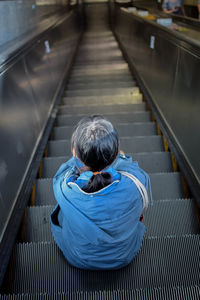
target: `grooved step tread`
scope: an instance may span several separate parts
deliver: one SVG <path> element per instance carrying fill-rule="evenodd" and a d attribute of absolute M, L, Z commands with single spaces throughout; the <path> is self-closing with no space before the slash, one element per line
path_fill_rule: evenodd
<path fill-rule="evenodd" d="M 12 269 L 13 273 L 13 279 L 11 282 L 10 293 L 47 293 L 87 291 L 100 291 L 125 290 L 145 288 L 159 287 L 192 285 L 199 284 L 199 276 L 200 262 L 199 258 L 200 240 L 199 236 L 186 235 L 188 236 L 155 238 L 147 238 L 143 240 L 143 244 L 139 253 L 133 261 L 125 268 L 119 270 L 109 271 L 90 271 L 77 269 L 69 265 L 60 251 L 54 243 L 44 243 L 22 244 L 16 245 L 15 250 Z"/>
<path fill-rule="evenodd" d="M 160 136 L 137 136 L 133 137 L 124 137 L 120 138 L 120 146 L 123 151 L 127 153 L 149 152 L 155 152 L 164 151 L 164 147 L 162 137 Z M 56 140 L 52 141 L 48 141 L 48 156 L 67 156 L 71 155 L 71 141 L 69 140 Z"/>
<path fill-rule="evenodd" d="M 124 76 L 130 76 L 130 72 L 128 68 L 128 65 L 120 66 L 117 67 L 117 66 L 110 68 L 108 67 L 108 63 L 107 65 L 107 69 L 105 66 L 104 70 L 102 65 L 101 69 L 97 68 L 92 68 L 85 70 L 83 69 L 85 68 L 78 68 L 72 69 L 71 75 L 72 77 L 81 76 L 97 76 L 102 75 L 100 76 L 108 75 L 113 76 L 117 75 Z"/>
<path fill-rule="evenodd" d="M 104 63 L 99 70 L 95 70 L 99 73 L 104 71 L 109 73 L 111 72 L 115 73 L 127 71 L 128 73 L 129 71 L 128 63 L 124 62 L 118 62 L 110 66 L 108 63 Z M 86 68 L 82 68 L 78 66 L 76 66 L 72 68 L 72 72 L 78 72 L 80 71 L 86 73 L 89 71 L 93 71 L 92 72 L 96 69 L 95 68 L 91 66 L 87 66 Z"/>
<path fill-rule="evenodd" d="M 81 70 L 87 69 L 90 68 L 103 68 L 101 67 L 106 65 L 104 64 L 109 64 L 111 67 L 117 64 L 125 62 L 123 61 L 125 60 L 121 57 L 115 57 L 111 58 L 107 57 L 108 58 L 98 59 L 88 59 L 77 61 L 73 66 L 73 68 L 77 68 Z M 105 70 L 105 67 L 104 68 Z"/>
<path fill-rule="evenodd" d="M 109 47 L 104 51 L 109 52 L 105 55 L 103 56 L 101 52 L 93 53 L 94 54 L 90 56 L 83 53 L 81 58 L 76 60 L 75 65 L 74 63 L 73 67 L 80 67 L 84 66 L 88 67 L 96 65 L 99 66 L 107 64 L 112 64 L 110 65 L 117 63 L 124 63 L 124 61 L 123 57 L 121 53 L 113 53 L 113 56 L 112 54 L 109 48 Z M 112 52 L 117 52 L 115 51 L 114 51 Z"/>
<path fill-rule="evenodd" d="M 108 45 L 103 48 L 105 50 L 103 51 L 102 52 L 102 48 L 98 49 L 95 50 L 97 51 L 88 51 L 87 48 L 83 49 L 85 48 L 80 49 L 79 53 L 81 53 L 80 57 L 77 57 L 75 64 L 79 63 L 80 62 L 94 61 L 95 62 L 99 60 L 102 61 L 109 59 L 114 59 L 118 58 L 122 59 L 123 64 L 124 62 L 123 56 L 121 52 L 117 47 L 117 45 L 116 44 L 114 48 L 113 45 Z"/>
<path fill-rule="evenodd" d="M 178 199 L 174 200 L 169 200 L 159 201 L 155 202 L 153 206 L 150 206 L 144 214 L 144 223 L 146 227 L 146 232 L 145 237 L 152 236 L 156 237 L 171 236 L 177 236 L 189 234 L 199 234 L 200 232 L 194 204 L 192 199 Z M 26 213 L 27 213 L 25 231 L 25 235 L 24 242 L 40 242 L 44 241 L 53 242 L 53 238 L 51 232 L 50 219 L 50 215 L 54 208 L 54 206 L 37 206 L 27 208 Z"/>
<path fill-rule="evenodd" d="M 97 291 L 91 292 L 63 293 L 39 294 L 30 294 L 4 295 L 0 295 L 0 300 L 50 300 L 54 299 L 59 300 L 67 300 L 65 299 L 72 300 L 103 300 L 107 299 L 112 300 L 145 300 L 149 299 L 156 300 L 154 299 L 161 300 L 178 300 L 178 299 L 182 300 L 186 300 L 190 299 L 195 300 L 199 300 L 200 296 L 200 285 L 193 286 L 189 286 L 185 286 L 177 287 L 164 287 L 160 288 L 160 287 L 144 289 L 138 289 L 122 291 Z"/>
<path fill-rule="evenodd" d="M 181 177 L 179 173 L 158 173 L 154 174 L 149 174 L 150 177 L 152 189 L 153 201 L 155 201 L 167 199 L 176 199 L 183 198 L 185 197 L 183 189 Z M 43 205 L 52 205 L 56 204 L 55 198 L 54 197 L 52 184 L 52 179 L 46 179 L 48 178 L 44 179 L 40 179 L 36 180 L 35 203 L 36 206 Z"/>
<path fill-rule="evenodd" d="M 86 89 L 84 90 L 95 89 L 93 90 L 101 88 L 102 89 L 106 88 L 110 88 L 112 89 L 117 87 L 115 86 L 120 86 L 121 88 L 128 87 L 126 88 L 131 88 L 137 85 L 136 84 L 133 80 L 129 81 L 125 81 L 119 82 L 121 81 L 101 82 L 98 83 L 94 82 L 87 82 L 80 84 L 82 83 L 70 83 L 67 85 L 66 92 L 67 90 L 71 90 Z"/>
<path fill-rule="evenodd" d="M 100 114 L 106 115 L 115 112 L 115 113 L 128 112 L 126 113 L 132 112 L 136 112 L 140 111 L 141 112 L 145 112 L 146 110 L 146 103 L 144 102 L 142 103 L 131 104 L 111 105 L 100 106 L 95 105 L 91 106 L 78 106 L 64 105 L 60 107 L 59 113 L 60 115 L 63 114 L 67 115 L 68 114 L 72 114 L 76 115 L 77 111 L 80 114 L 90 115 L 95 114 L 95 115 Z"/>
<path fill-rule="evenodd" d="M 94 105 L 102 105 L 129 104 L 141 103 L 143 98 L 143 95 L 141 94 L 136 90 L 134 94 L 132 95 L 127 96 L 119 95 L 115 96 L 109 95 L 101 95 L 101 94 L 94 96 L 90 96 L 66 97 L 63 98 L 63 104 L 66 105 L 89 105 L 87 106 Z"/>
<path fill-rule="evenodd" d="M 101 88 L 94 89 L 90 89 L 84 90 L 86 89 L 72 90 L 68 90 L 64 93 L 67 97 L 80 96 L 88 96 L 107 95 L 112 95 L 113 97 L 116 95 L 121 95 L 125 97 L 134 95 L 135 91 L 134 88 L 136 84 L 136 83 L 132 82 L 132 87 L 128 88 L 127 87 L 121 88 L 113 87 L 112 89 L 110 88 L 105 88 L 101 89 Z"/>
<path fill-rule="evenodd" d="M 108 50 L 108 48 L 110 52 L 115 51 L 119 51 L 118 45 L 117 45 L 116 41 L 112 41 L 114 42 L 109 42 L 109 44 L 98 44 L 96 45 L 91 43 L 80 45 L 79 50 L 78 48 L 78 53 L 77 57 L 83 53 L 83 54 L 87 53 L 86 54 L 90 53 L 93 54 L 93 53 L 95 54 L 96 52 L 101 53 Z"/>
<path fill-rule="evenodd" d="M 137 122 L 139 123 L 131 123 L 115 124 L 115 127 L 120 137 L 121 136 L 139 136 L 156 135 L 157 131 L 156 124 L 152 122 L 146 122 L 142 123 Z M 54 127 L 53 132 L 52 138 L 55 140 L 64 139 L 71 139 L 71 136 L 74 130 L 74 126 L 57 126 L 59 127 Z"/>
<path fill-rule="evenodd" d="M 113 44 L 105 45 L 104 50 L 106 51 L 102 51 L 102 49 L 96 49 L 96 51 L 90 51 L 86 50 L 88 48 L 85 48 L 85 51 L 84 50 L 83 52 L 84 48 L 81 49 L 80 47 L 79 52 L 81 55 L 78 57 L 77 58 L 75 62 L 76 63 L 83 60 L 84 61 L 88 59 L 91 60 L 96 60 L 101 59 L 99 60 L 110 58 L 119 58 L 117 57 L 123 58 L 123 57 L 122 52 L 117 48 L 117 44 L 115 44 L 115 48 Z M 123 59 L 123 63 L 124 63 L 124 59 Z"/>
<path fill-rule="evenodd" d="M 80 53 L 80 56 L 77 56 L 75 63 L 80 60 L 90 58 L 88 59 L 93 59 L 112 57 L 110 58 L 114 57 L 119 56 L 123 58 L 122 52 L 120 50 L 116 42 L 114 43 L 105 44 L 104 43 L 103 48 L 102 45 L 99 45 L 99 49 L 97 46 L 95 49 L 92 49 L 90 44 L 86 45 L 86 44 L 79 47 L 78 53 Z M 102 47 L 104 50 L 105 51 L 102 51 Z M 88 50 L 89 47 L 89 52 Z M 124 63 L 124 58 L 123 61 Z M 87 47 L 88 45 L 88 49 Z"/>
<path fill-rule="evenodd" d="M 100 43 L 98 44 L 106 43 L 106 45 L 112 44 L 114 41 L 116 44 L 116 41 L 112 34 L 108 35 L 100 36 L 102 35 L 95 36 L 97 35 L 84 36 L 84 38 L 82 44 L 83 45 L 87 45 L 91 43 L 91 44 L 95 43 L 96 44 Z"/>
<path fill-rule="evenodd" d="M 133 79 L 130 73 L 126 74 L 125 76 L 125 74 L 119 75 L 121 74 L 111 74 L 105 75 L 107 74 L 101 75 L 103 74 L 95 75 L 81 75 L 74 77 L 75 76 L 71 76 L 69 82 L 71 84 L 75 84 L 80 83 L 87 84 L 89 81 L 92 85 L 92 83 L 102 83 L 119 81 L 122 82 L 133 81 Z"/>
<path fill-rule="evenodd" d="M 120 123 L 137 122 L 150 122 L 151 120 L 151 113 L 146 111 L 144 112 L 132 112 L 130 113 L 124 112 L 109 114 L 106 115 L 106 117 L 109 121 L 115 125 L 116 124 L 120 122 Z M 88 115 L 82 114 L 77 114 L 75 115 L 58 115 L 57 119 L 56 120 L 56 125 L 58 126 L 75 125 L 84 117 Z"/>
<path fill-rule="evenodd" d="M 147 173 L 168 172 L 173 172 L 171 157 L 169 152 L 154 152 L 150 153 L 138 153 L 132 154 L 133 160 L 138 161 L 140 167 L 146 171 Z M 42 177 L 45 178 L 52 178 L 56 173 L 61 164 L 67 161 L 70 157 L 62 156 L 64 157 L 48 157 L 43 159 L 42 168 Z"/>

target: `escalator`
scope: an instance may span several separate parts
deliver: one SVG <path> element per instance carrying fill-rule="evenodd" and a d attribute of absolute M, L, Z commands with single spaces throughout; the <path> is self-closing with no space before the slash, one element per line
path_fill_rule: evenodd
<path fill-rule="evenodd" d="M 129 70 L 115 39 L 109 28 L 108 19 L 103 8 L 93 6 L 93 11 L 89 15 L 87 29 L 82 39 L 77 57 L 64 93 L 60 107 L 41 165 L 33 190 L 30 205 L 26 210 L 20 237 L 14 248 L 0 299 L 140 299 L 199 299 L 200 294 L 199 275 L 199 254 L 200 244 L 198 219 L 195 202 L 185 191 L 182 176 L 174 166 L 171 153 L 167 149 L 157 125 L 152 119 L 152 114 Z M 131 264 L 121 270 L 97 271 L 80 270 L 69 265 L 56 245 L 51 234 L 50 223 L 50 214 L 56 203 L 52 189 L 52 178 L 61 164 L 71 157 L 70 139 L 74 126 L 84 115 L 102 114 L 112 122 L 118 131 L 122 150 L 131 155 L 150 176 L 153 196 L 153 206 L 146 211 L 144 221 L 147 230 L 141 250 Z"/>

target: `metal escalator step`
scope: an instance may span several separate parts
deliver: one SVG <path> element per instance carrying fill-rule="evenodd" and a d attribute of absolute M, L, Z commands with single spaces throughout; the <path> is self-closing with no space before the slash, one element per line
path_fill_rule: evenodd
<path fill-rule="evenodd" d="M 98 73 L 103 72 L 103 73 L 106 72 L 110 73 L 111 72 L 116 73 L 125 71 L 129 71 L 129 69 L 128 65 L 124 60 L 123 62 L 119 62 L 114 64 L 111 64 L 111 66 L 107 63 L 106 63 L 103 65 L 101 65 L 101 68 L 95 71 L 98 71 Z M 87 66 L 84 68 L 77 66 L 76 66 L 72 68 L 72 72 L 81 72 L 79 71 L 86 73 L 90 72 L 90 71 L 94 72 L 95 70 L 95 68 L 91 66 Z"/>
<path fill-rule="evenodd" d="M 146 136 L 140 137 L 142 136 L 136 137 L 124 137 L 120 138 L 120 145 L 122 150 L 127 153 L 149 152 L 155 152 L 164 151 L 164 147 L 162 137 L 158 136 Z M 48 144 L 48 156 L 67 156 L 71 155 L 71 144 L 70 140 L 58 140 L 54 141 L 49 141 Z"/>
<path fill-rule="evenodd" d="M 26 210 L 26 218 L 25 231 L 24 242 L 39 242 L 46 241 L 53 242 L 54 240 L 51 232 L 50 219 L 51 212 L 53 211 L 54 206 L 37 206 L 35 207 L 28 207 Z"/>
<path fill-rule="evenodd" d="M 154 201 L 169 199 L 176 199 L 183 198 L 185 197 L 182 185 L 181 177 L 179 173 L 158 173 L 154 174 L 150 174 L 150 177 L 152 189 L 153 202 Z M 52 184 L 52 179 L 47 178 L 45 179 L 38 179 L 36 182 L 35 200 L 35 204 L 36 206 L 43 205 L 41 206 L 48 205 L 54 205 L 56 202 L 54 197 Z"/>
<path fill-rule="evenodd" d="M 104 47 L 104 51 L 102 51 L 102 48 L 98 49 L 94 49 L 97 51 L 88 51 L 85 47 L 85 52 L 83 47 L 81 52 L 81 48 L 80 51 L 81 55 L 76 59 L 75 64 L 79 64 L 81 62 L 95 61 L 95 62 L 100 60 L 101 61 L 102 61 L 110 59 L 114 59 L 118 58 L 123 59 L 123 63 L 124 63 L 124 59 L 122 53 L 116 45 L 114 48 L 112 44 L 111 48 L 109 44 Z"/>
<path fill-rule="evenodd" d="M 90 89 L 107 88 L 116 88 L 116 86 L 120 86 L 122 89 L 122 87 L 126 87 L 130 88 L 136 85 L 136 83 L 132 80 L 128 80 L 130 81 L 125 81 L 119 82 L 121 81 L 102 82 L 96 83 L 97 82 L 87 83 L 69 83 L 66 90 L 74 90 L 83 89 L 87 90 Z"/>
<path fill-rule="evenodd" d="M 105 48 L 104 49 L 105 53 L 102 54 L 102 49 L 98 51 L 90 51 L 90 53 L 87 51 L 83 51 L 80 58 L 76 60 L 76 61 L 73 66 L 74 67 L 79 67 L 96 65 L 98 66 L 104 64 L 111 64 L 111 68 L 112 68 L 112 64 L 117 63 L 124 63 L 124 59 L 120 51 L 115 48 L 116 49 L 110 48 L 109 46 Z M 113 55 L 112 53 L 113 51 Z"/>
<path fill-rule="evenodd" d="M 134 93 L 134 81 L 131 88 L 120 88 L 114 87 L 111 89 L 112 88 L 94 89 L 90 89 L 84 90 L 86 89 L 78 90 L 68 90 L 65 95 L 68 97 L 84 96 L 88 97 L 86 96 L 106 95 L 113 95 L 111 96 L 117 95 L 128 96 L 132 96 Z"/>
<path fill-rule="evenodd" d="M 87 44 L 80 45 L 80 47 L 78 51 L 79 54 L 80 52 L 80 55 L 77 55 L 77 59 L 76 59 L 75 63 L 80 60 L 85 59 L 95 59 L 101 58 L 99 59 L 110 57 L 114 57 L 118 56 L 123 57 L 122 53 L 119 48 L 117 44 L 112 42 L 113 43 L 105 44 L 99 44 L 98 47 L 94 48 L 90 47 L 92 46 L 91 44 L 85 45 Z M 103 49 L 104 51 L 101 50 Z M 124 63 L 124 60 L 123 61 Z"/>
<path fill-rule="evenodd" d="M 77 57 L 83 52 L 83 53 L 87 52 L 86 53 L 90 52 L 91 53 L 95 53 L 95 51 L 99 52 L 103 50 L 104 52 L 109 46 L 110 51 L 120 50 L 119 49 L 119 47 L 116 41 L 110 41 L 109 44 L 105 44 L 101 43 L 100 44 L 88 43 L 80 44 L 80 48 L 79 46 Z"/>
<path fill-rule="evenodd" d="M 68 264 L 61 252 L 54 243 L 40 243 L 20 244 L 16 245 L 15 249 L 14 258 L 11 267 L 13 274 L 13 279 L 10 284 L 10 293 L 57 293 L 89 291 L 102 291 L 125 290 L 158 287 L 187 286 L 199 284 L 199 276 L 200 262 L 199 258 L 200 240 L 200 236 L 186 235 L 188 236 L 155 238 L 147 238 L 143 240 L 143 244 L 139 253 L 133 261 L 126 267 L 119 270 L 101 271 L 90 271 L 77 269 Z"/>
<path fill-rule="evenodd" d="M 200 232 L 197 215 L 195 210 L 194 199 L 177 199 L 175 200 L 170 200 L 156 201 L 153 206 L 150 206 L 147 210 L 144 215 L 144 223 L 146 227 L 146 236 L 155 236 L 159 237 L 166 236 L 176 236 L 190 234 L 199 234 Z"/>
<path fill-rule="evenodd" d="M 150 153 L 138 153 L 132 154 L 133 160 L 138 161 L 140 167 L 144 169 L 145 171 L 149 173 L 166 172 L 171 172 L 173 171 L 170 154 L 167 152 L 154 152 Z M 70 157 L 63 156 L 61 157 L 48 157 L 43 159 L 42 168 L 42 177 L 45 178 L 52 178 L 56 173 L 56 172 L 62 163 L 66 162 Z"/>
<path fill-rule="evenodd" d="M 75 64 L 80 61 L 89 60 L 98 60 L 98 58 L 101 60 L 109 58 L 119 58 L 117 57 L 123 58 L 123 62 L 124 64 L 124 59 L 122 53 L 118 47 L 116 43 L 110 42 L 107 44 L 103 46 L 105 47 L 101 47 L 103 45 L 99 44 L 98 45 L 99 47 L 93 48 L 92 49 L 91 44 L 86 45 L 83 44 L 79 49 L 76 61 L 75 60 Z M 102 50 L 103 48 L 103 52 Z"/>
<path fill-rule="evenodd" d="M 154 201 L 158 200 L 173 199 L 185 198 L 182 181 L 180 173 L 157 173 L 155 174 L 149 174 L 152 188 L 152 192 L 153 198 Z"/>
<path fill-rule="evenodd" d="M 63 163 L 67 161 L 70 157 L 71 156 L 65 157 L 67 156 L 62 156 L 60 157 L 48 157 L 43 159 L 42 168 L 42 178 L 53 178 L 56 173 L 56 172 L 61 165 Z"/>
<path fill-rule="evenodd" d="M 105 64 L 109 64 L 111 66 L 111 70 L 113 65 L 121 63 L 125 60 L 121 59 L 123 58 L 117 57 L 112 59 L 106 58 L 108 59 L 94 60 L 89 60 L 89 59 L 84 61 L 80 61 L 73 65 L 74 68 L 79 68 L 80 70 L 84 70 L 86 68 L 102 68 Z"/>
<path fill-rule="evenodd" d="M 117 57 L 124 58 L 123 57 L 122 53 L 115 43 L 115 45 L 109 43 L 109 44 L 104 46 L 104 50 L 103 52 L 101 47 L 100 49 L 96 48 L 96 49 L 92 51 L 93 50 L 88 51 L 85 44 L 85 48 L 81 48 L 81 46 L 79 50 L 80 56 L 77 56 L 77 58 L 75 62 L 75 65 L 77 62 L 91 60 L 97 61 L 98 59 L 101 60 L 106 59 L 119 58 Z M 124 63 L 124 59 L 123 59 L 123 63 Z"/>
<path fill-rule="evenodd" d="M 156 124 L 152 122 L 146 122 L 142 123 L 137 122 L 139 123 L 129 123 L 115 124 L 115 127 L 120 137 L 121 136 L 137 136 L 156 135 L 157 131 Z M 53 132 L 53 136 L 51 137 L 55 140 L 64 139 L 71 139 L 72 134 L 74 130 L 74 126 L 57 126 L 59 127 L 54 127 Z"/>
<path fill-rule="evenodd" d="M 146 104 L 147 103 L 143 102 L 142 103 L 114 105 L 109 105 L 101 106 L 97 105 L 93 106 L 78 106 L 64 105 L 60 107 L 59 114 L 66 114 L 64 115 L 71 114 L 76 114 L 77 112 L 80 114 L 90 115 L 97 114 L 102 114 L 104 115 L 115 112 L 117 113 L 120 112 L 129 112 L 146 111 Z"/>
<path fill-rule="evenodd" d="M 160 136 L 137 136 L 135 137 L 124 137 L 120 138 L 120 146 L 122 150 L 126 153 L 131 153 L 148 152 L 155 152 L 164 151 L 164 147 L 162 137 Z"/>
<path fill-rule="evenodd" d="M 34 294 L 0 295 L 0 300 L 50 300 L 54 299 L 59 300 L 106 300 L 139 300 L 145 300 L 149 299 L 154 300 L 189 300 L 187 299 L 194 300 L 199 300 L 200 296 L 200 285 L 191 286 L 165 287 L 160 288 L 160 287 L 144 289 L 119 290 L 109 291 L 101 291 L 87 292 L 83 291 L 75 293 L 76 292 L 69 293 Z"/>
<path fill-rule="evenodd" d="M 37 206 L 54 205 L 56 204 L 56 201 L 53 192 L 53 184 L 52 179 L 40 179 L 36 181 L 35 199 L 34 205 Z"/>
<path fill-rule="evenodd" d="M 108 75 L 112 75 L 110 76 L 116 75 L 125 76 L 123 75 L 127 76 L 129 75 L 130 77 L 130 72 L 127 65 L 123 65 L 125 66 L 118 66 L 118 69 L 116 65 L 114 69 L 113 65 L 112 68 L 106 67 L 105 66 L 104 70 L 102 66 L 100 69 L 96 68 L 91 68 L 87 70 L 83 69 L 85 68 L 80 68 L 72 69 L 71 74 L 72 77 L 81 76 L 97 76 L 102 75 L 100 76 Z"/>
<path fill-rule="evenodd" d="M 171 157 L 169 152 L 152 152 L 148 153 L 133 153 L 132 158 L 133 156 L 133 160 L 138 162 L 139 166 L 143 169 L 148 173 L 174 172 L 173 171 L 173 169 Z"/>
<path fill-rule="evenodd" d="M 79 83 L 86 84 L 89 82 L 92 84 L 93 83 L 102 83 L 111 82 L 120 81 L 120 82 L 133 81 L 133 79 L 130 73 L 126 74 L 125 76 L 125 74 L 119 75 L 121 74 L 112 74 L 104 75 L 106 74 L 92 75 L 85 75 L 75 76 L 77 77 L 72 76 L 70 77 L 69 82 L 71 84 L 75 84 Z"/>
<path fill-rule="evenodd" d="M 91 44 L 95 43 L 96 44 L 100 43 L 104 43 L 108 45 L 110 43 L 116 42 L 116 41 L 113 35 L 109 34 L 111 35 L 102 36 L 104 35 L 100 36 L 101 35 L 97 36 L 93 35 L 95 36 L 90 35 L 92 36 L 84 36 L 83 41 L 81 44 L 83 45 L 87 45 L 91 43 Z"/>
<path fill-rule="evenodd" d="M 115 45 L 116 47 L 116 40 L 112 37 L 99 37 L 95 38 L 94 37 L 90 38 L 84 38 L 83 42 L 81 44 L 83 48 L 84 46 L 87 50 L 89 45 L 90 46 L 91 46 L 95 44 L 95 46 L 101 45 L 104 44 L 106 45 L 106 48 L 110 48 L 108 47 Z M 78 57 L 80 57 L 81 56 L 80 51 L 79 49 L 79 52 Z M 95 49 L 94 47 L 93 49 Z"/>
<path fill-rule="evenodd" d="M 94 60 L 96 59 L 87 59 L 83 61 L 76 62 L 73 66 L 75 68 L 85 69 L 85 67 L 88 68 L 100 68 L 106 64 L 109 64 L 111 67 L 112 69 L 112 65 L 113 65 L 125 62 L 124 61 L 123 58 L 119 57 L 111 58 L 107 57 L 109 58 L 100 59 Z"/>
<path fill-rule="evenodd" d="M 63 104 L 66 105 L 89 105 L 87 106 L 96 105 L 105 105 L 118 104 L 122 104 L 141 103 L 143 98 L 143 95 L 136 90 L 138 89 L 136 89 L 134 94 L 132 95 L 127 96 L 119 95 L 115 96 L 109 95 L 105 96 L 105 95 L 102 96 L 101 94 L 96 96 L 91 96 L 67 97 L 63 98 Z"/>
<path fill-rule="evenodd" d="M 150 122 L 151 120 L 151 116 L 150 112 L 148 112 L 144 111 L 146 112 L 141 112 L 123 113 L 119 113 L 107 114 L 106 117 L 109 120 L 114 124 L 118 123 L 139 122 Z M 57 126 L 76 125 L 79 121 L 80 120 L 87 115 L 81 114 L 83 115 L 59 115 L 56 120 L 56 124 Z"/>
<path fill-rule="evenodd" d="M 199 234 L 200 232 L 194 204 L 192 199 L 177 199 L 175 200 L 169 200 L 159 201 L 155 202 L 153 206 L 148 208 L 144 215 L 144 223 L 146 227 L 146 232 L 145 237 L 153 237 L 176 236 L 184 235 L 189 234 Z M 50 215 L 53 210 L 55 206 L 38 206 L 34 207 L 30 207 L 26 209 L 27 214 L 25 231 L 25 235 L 24 242 L 53 242 L 50 223 Z"/>

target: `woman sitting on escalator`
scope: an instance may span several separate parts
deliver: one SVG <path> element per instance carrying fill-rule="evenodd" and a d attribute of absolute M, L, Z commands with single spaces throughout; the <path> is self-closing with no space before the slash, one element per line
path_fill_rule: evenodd
<path fill-rule="evenodd" d="M 53 180 L 53 187 L 56 200 L 58 203 L 51 216 L 52 233 L 57 244 L 70 264 L 82 269 L 115 269 L 128 265 L 137 254 L 141 247 L 142 241 L 145 231 L 145 226 L 143 223 L 143 211 L 148 207 L 148 193 L 151 200 L 151 191 L 149 177 L 142 169 L 140 169 L 137 162 L 133 162 L 131 157 L 119 152 L 119 142 L 118 135 L 112 124 L 102 116 L 93 116 L 82 119 L 78 124 L 72 136 L 71 142 L 73 157 L 61 166 L 57 172 Z"/>

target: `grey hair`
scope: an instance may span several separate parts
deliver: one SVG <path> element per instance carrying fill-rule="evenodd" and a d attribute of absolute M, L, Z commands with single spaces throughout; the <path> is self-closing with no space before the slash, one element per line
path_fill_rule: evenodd
<path fill-rule="evenodd" d="M 78 157 L 85 165 L 89 167 L 93 170 L 97 171 L 101 170 L 110 165 L 114 161 L 116 157 L 119 152 L 119 142 L 118 135 L 115 129 L 110 121 L 100 115 L 96 116 L 86 117 L 81 120 L 77 125 L 75 130 L 72 136 L 71 142 L 72 148 L 74 148 Z"/>

